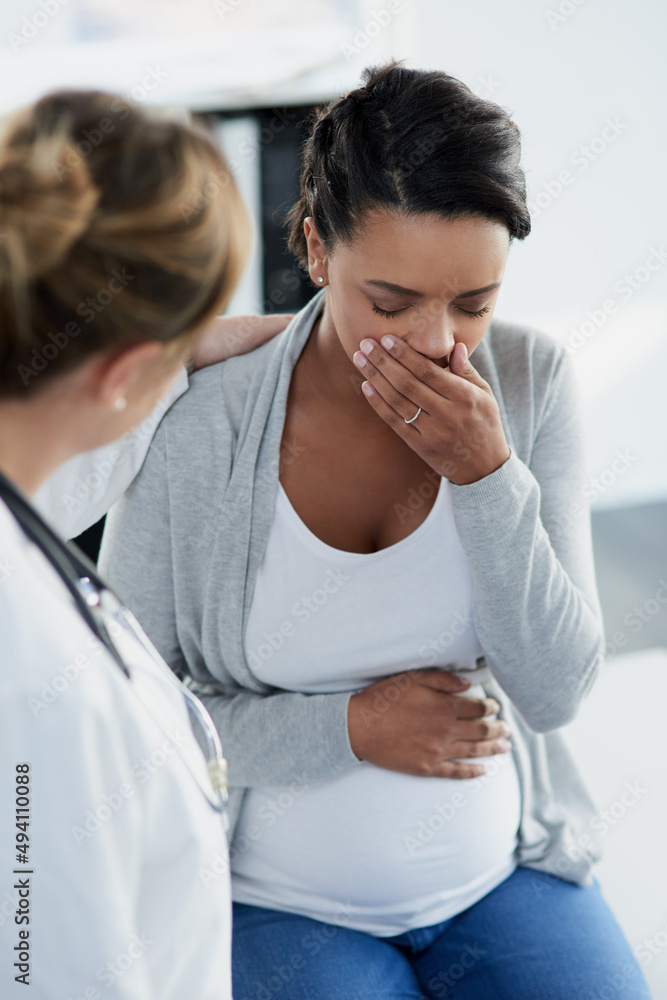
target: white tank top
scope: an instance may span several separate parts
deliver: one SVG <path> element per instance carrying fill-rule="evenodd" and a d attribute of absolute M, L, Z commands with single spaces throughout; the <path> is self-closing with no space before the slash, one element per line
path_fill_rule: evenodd
<path fill-rule="evenodd" d="M 386 770 L 363 761 L 331 779 L 310 784 L 304 779 L 283 787 L 255 787 L 246 794 L 232 853 L 232 894 L 235 901 L 302 914 L 385 937 L 440 922 L 472 905 L 512 872 L 520 810 L 518 779 L 511 753 L 481 760 L 490 768 L 483 778 L 464 780 L 419 777 Z M 279 484 L 273 525 L 255 587 L 245 635 L 245 651 L 252 670 L 262 681 L 286 690 L 310 693 L 355 691 L 380 678 L 413 668 L 436 666 L 473 670 L 482 652 L 472 621 L 473 593 L 471 573 L 454 524 L 448 480 L 442 478 L 433 508 L 418 528 L 396 544 L 367 555 L 343 551 L 325 544 L 304 525 Z M 483 682 L 466 691 L 467 696 L 484 697 Z"/>

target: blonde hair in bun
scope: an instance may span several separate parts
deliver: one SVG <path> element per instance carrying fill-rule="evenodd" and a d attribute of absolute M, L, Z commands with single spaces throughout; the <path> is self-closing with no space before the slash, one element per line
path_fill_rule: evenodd
<path fill-rule="evenodd" d="M 102 92 L 59 91 L 6 119 L 0 127 L 0 397 L 26 395 L 100 351 L 156 339 L 173 346 L 173 354 L 186 350 L 188 338 L 225 306 L 242 270 L 250 238 L 247 217 L 230 170 L 222 154 L 204 130 L 169 113 L 146 110 L 119 96 Z"/>
<path fill-rule="evenodd" d="M 0 230 L 3 234 L 3 253 L 0 261 L 17 280 L 37 277 L 54 267 L 63 259 L 71 246 L 86 230 L 101 193 L 92 182 L 84 159 L 71 156 L 74 151 L 67 135 L 62 132 L 22 147 L 0 147 Z M 68 156 L 75 165 L 59 179 L 52 166 L 59 161 L 63 162 Z"/>

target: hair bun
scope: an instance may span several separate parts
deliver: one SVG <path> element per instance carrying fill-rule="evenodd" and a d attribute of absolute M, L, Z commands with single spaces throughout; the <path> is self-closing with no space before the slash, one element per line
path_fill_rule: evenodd
<path fill-rule="evenodd" d="M 6 142 L 0 160 L 0 232 L 4 235 L 0 245 L 4 262 L 15 273 L 34 279 L 54 268 L 64 257 L 72 245 L 87 230 L 100 193 L 93 183 L 84 159 L 76 152 L 64 136 L 51 135 L 38 142 L 23 142 L 20 127 Z"/>
<path fill-rule="evenodd" d="M 25 190 L 26 180 L 26 172 L 22 164 L 10 162 L 0 166 L 0 203 L 10 204 L 15 201 L 22 195 Z"/>

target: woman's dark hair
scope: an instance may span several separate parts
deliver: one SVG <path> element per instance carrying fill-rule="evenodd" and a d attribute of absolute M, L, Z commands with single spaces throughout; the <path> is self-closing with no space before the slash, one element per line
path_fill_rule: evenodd
<path fill-rule="evenodd" d="M 530 231 L 530 217 L 526 204 L 525 177 L 520 165 L 520 132 L 505 110 L 493 102 L 478 97 L 460 80 L 443 72 L 406 69 L 395 62 L 363 71 L 364 85 L 318 111 L 303 151 L 300 197 L 287 216 L 289 247 L 303 266 L 307 267 L 307 250 L 302 220 L 312 217 L 321 240 L 329 253 L 337 242 L 348 242 L 355 236 L 367 210 L 385 208 L 411 213 L 432 213 L 448 219 L 460 216 L 479 215 L 506 223 L 511 238 L 523 239 Z"/>

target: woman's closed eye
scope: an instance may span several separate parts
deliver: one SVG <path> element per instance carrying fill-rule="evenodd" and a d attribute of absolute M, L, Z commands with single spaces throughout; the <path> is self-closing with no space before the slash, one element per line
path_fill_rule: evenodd
<path fill-rule="evenodd" d="M 385 310 L 375 303 L 372 303 L 372 310 L 379 315 L 388 318 L 392 318 L 403 312 L 410 307 L 406 306 L 396 310 Z M 478 310 L 474 311 L 466 310 L 456 304 L 455 309 L 466 316 L 473 318 L 480 318 L 489 312 L 490 308 L 488 304 Z"/>
<path fill-rule="evenodd" d="M 372 310 L 376 313 L 387 318 L 391 318 L 406 310 L 408 306 L 392 311 L 383 309 L 374 302 L 372 305 Z"/>
<path fill-rule="evenodd" d="M 491 307 L 487 304 L 487 305 L 475 311 L 470 311 L 462 308 L 458 305 L 454 307 L 461 313 L 472 318 L 479 318 L 488 313 Z"/>

